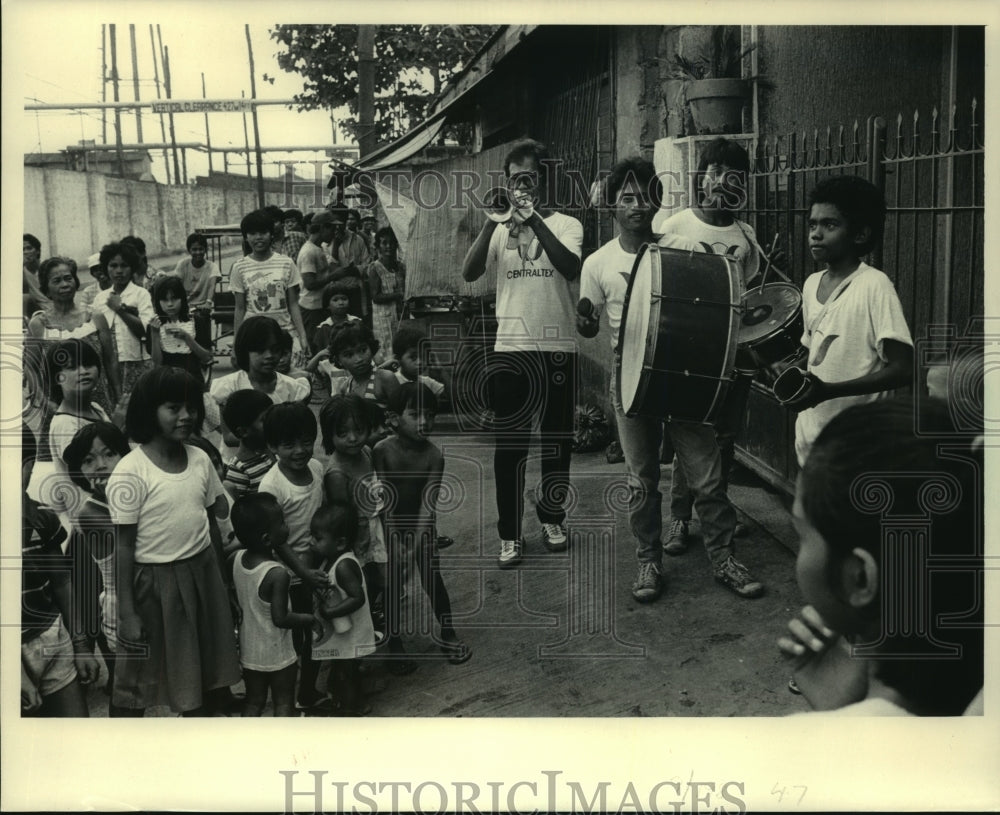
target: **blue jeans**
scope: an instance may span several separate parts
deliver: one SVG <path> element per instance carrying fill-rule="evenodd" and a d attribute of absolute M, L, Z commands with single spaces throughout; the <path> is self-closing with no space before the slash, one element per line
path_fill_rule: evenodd
<path fill-rule="evenodd" d="M 720 451 L 722 468 L 722 489 L 728 493 L 729 476 L 735 454 L 735 440 L 742 431 L 746 418 L 747 406 L 753 377 L 738 375 L 730 388 L 714 426 L 718 446 Z M 692 513 L 693 494 L 682 471 L 677 466 L 677 459 L 675 455 L 670 501 L 672 518 L 690 521 Z"/>
<path fill-rule="evenodd" d="M 620 440 L 632 488 L 629 515 L 630 529 L 637 542 L 636 556 L 639 562 L 662 563 L 662 496 L 659 490 L 660 472 L 660 447 L 664 431 L 670 435 L 679 467 L 694 497 L 694 504 L 700 518 L 704 543 L 711 563 L 718 565 L 732 554 L 732 540 L 736 522 L 736 514 L 723 487 L 721 459 L 714 429 L 710 426 L 684 422 L 665 422 L 660 418 L 641 416 L 629 417 L 625 415 L 617 393 L 615 371 L 611 380 L 611 399 L 616 415 Z"/>

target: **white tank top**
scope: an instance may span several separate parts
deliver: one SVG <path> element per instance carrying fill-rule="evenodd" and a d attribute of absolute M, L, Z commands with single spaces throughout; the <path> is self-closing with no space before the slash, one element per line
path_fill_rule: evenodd
<path fill-rule="evenodd" d="M 271 618 L 271 604 L 260 599 L 259 588 L 264 578 L 271 569 L 285 569 L 276 561 L 266 560 L 250 570 L 244 568 L 243 561 L 246 551 L 241 551 L 234 560 L 233 567 L 234 586 L 243 617 L 239 632 L 241 665 L 246 669 L 265 672 L 280 671 L 296 661 L 291 629 L 277 628 Z"/>
<path fill-rule="evenodd" d="M 323 619 L 323 635 L 313 639 L 312 657 L 316 660 L 341 659 L 353 659 L 363 657 L 375 651 L 375 635 L 368 598 L 367 585 L 362 571 L 362 587 L 365 598 L 365 604 L 348 615 L 351 622 L 351 629 L 344 633 L 338 633 L 334 629 L 331 621 Z M 341 555 L 329 570 L 328 574 L 331 584 L 343 593 L 343 589 L 336 580 L 336 566 L 345 558 L 354 561 L 360 570 L 360 564 L 353 553 L 348 552 Z"/>

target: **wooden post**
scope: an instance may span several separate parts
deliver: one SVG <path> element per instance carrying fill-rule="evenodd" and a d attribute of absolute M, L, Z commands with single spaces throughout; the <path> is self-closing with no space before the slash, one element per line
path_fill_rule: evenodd
<path fill-rule="evenodd" d="M 174 114 L 170 113 L 168 116 L 170 139 L 172 150 L 175 183 L 180 183 L 181 171 L 179 164 L 179 159 L 175 133 Z M 163 63 L 165 92 L 167 100 L 171 98 L 171 80 L 169 58 L 169 48 L 163 47 Z"/>
<path fill-rule="evenodd" d="M 136 43 L 135 30 L 135 25 L 130 23 L 129 27 L 131 54 L 131 61 L 133 77 L 133 95 L 136 102 L 140 101 L 140 90 L 138 72 Z M 142 122 L 140 108 L 136 107 L 135 111 L 137 142 L 141 144 L 143 141 Z"/>
<path fill-rule="evenodd" d="M 109 34 L 111 53 L 111 63 L 113 98 L 115 102 L 119 102 L 119 81 L 117 67 L 116 44 L 116 24 L 109 24 Z M 120 109 L 116 107 L 115 112 L 115 125 L 116 151 L 120 177 L 125 178 L 125 165 L 122 145 L 121 122 L 121 114 Z"/>
<path fill-rule="evenodd" d="M 107 66 L 106 43 L 106 25 L 102 23 L 102 42 L 101 46 L 102 58 L 102 103 L 106 103 L 107 99 Z M 102 142 L 107 145 L 107 112 L 106 108 L 102 108 Z"/>
<path fill-rule="evenodd" d="M 149 29 L 154 72 L 154 77 L 157 99 L 161 99 L 161 94 L 159 70 L 159 61 L 153 31 L 153 25 L 149 24 Z M 167 185 L 171 184 L 171 174 L 168 150 L 164 147 L 163 152 L 163 157 L 167 178 Z M 159 116 L 161 135 L 161 142 L 165 144 L 167 140 L 164 118 L 162 112 Z"/>
<path fill-rule="evenodd" d="M 257 109 L 254 104 L 251 112 L 253 121 L 256 161 L 258 201 L 259 207 L 264 208 L 265 200 L 261 150 Z M 245 23 L 245 32 L 248 50 L 251 88 L 251 99 L 256 100 L 255 69 L 249 26 Z"/>
<path fill-rule="evenodd" d="M 243 114 L 243 125 L 245 142 L 246 170 L 248 179 L 252 177 L 252 173 L 250 163 L 251 159 L 248 130 L 247 117 L 245 111 Z M 245 92 L 241 90 L 241 98 L 245 98 Z"/>
<path fill-rule="evenodd" d="M 207 110 L 204 115 L 205 123 L 205 129 L 206 145 L 208 153 L 209 172 L 210 176 L 213 170 L 212 151 L 209 126 L 209 118 Z M 207 98 L 204 71 L 201 75 L 203 98 Z"/>
<path fill-rule="evenodd" d="M 374 43 L 375 27 L 371 25 L 359 25 L 357 42 L 358 58 L 358 103 L 359 125 L 358 139 L 360 159 L 373 151 L 376 145 L 374 118 Z"/>

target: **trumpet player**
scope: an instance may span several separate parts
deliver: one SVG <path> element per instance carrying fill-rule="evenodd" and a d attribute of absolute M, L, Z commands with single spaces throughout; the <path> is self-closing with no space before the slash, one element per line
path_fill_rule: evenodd
<path fill-rule="evenodd" d="M 496 273 L 496 312 L 498 328 L 492 363 L 495 423 L 494 473 L 500 544 L 498 567 L 511 569 L 521 561 L 524 545 L 522 525 L 525 472 L 534 415 L 539 414 L 542 477 L 536 505 L 543 546 L 550 551 L 566 550 L 568 541 L 564 504 L 568 488 L 576 383 L 575 299 L 570 285 L 580 274 L 583 231 L 581 221 L 553 210 L 549 194 L 553 163 L 544 145 L 531 139 L 516 143 L 504 160 L 505 189 L 488 194 L 487 219 L 463 262 L 463 280 L 473 282 L 489 270 Z"/>

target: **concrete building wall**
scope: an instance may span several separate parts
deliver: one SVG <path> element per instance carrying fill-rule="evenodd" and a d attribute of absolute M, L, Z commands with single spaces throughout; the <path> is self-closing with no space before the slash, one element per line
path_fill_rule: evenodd
<path fill-rule="evenodd" d="M 759 90 L 760 135 L 780 134 L 842 124 L 849 127 L 856 119 L 863 124 L 867 116 L 895 117 L 896 113 L 911 114 L 914 109 L 927 116 L 935 105 L 940 108 L 947 102 L 944 55 L 948 53 L 949 27 L 939 26 L 765 26 L 758 28 L 758 70 L 774 86 Z"/>
<path fill-rule="evenodd" d="M 98 174 L 50 168 L 25 167 L 23 231 L 36 235 L 42 243 L 42 258 L 57 254 L 71 257 L 81 264 L 104 244 L 130 234 L 142 237 L 151 258 L 184 251 L 186 237 L 197 227 L 239 222 L 243 215 L 257 207 L 256 192 L 202 187 L 168 186 L 155 183 L 121 179 Z M 284 196 L 277 191 L 266 195 L 267 202 L 285 205 Z"/>

